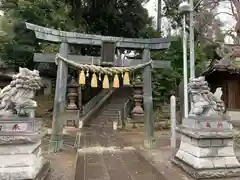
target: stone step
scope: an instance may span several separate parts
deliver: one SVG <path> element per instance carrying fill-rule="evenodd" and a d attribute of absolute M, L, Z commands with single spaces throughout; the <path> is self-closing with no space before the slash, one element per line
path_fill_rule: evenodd
<path fill-rule="evenodd" d="M 105 116 L 111 115 L 109 116 L 113 115 L 113 116 L 117 115 L 118 117 L 119 113 L 118 111 L 116 112 L 112 112 L 106 111 L 99 114 L 100 115 L 104 115 L 102 116 L 107 115 Z"/>
<path fill-rule="evenodd" d="M 119 117 L 119 114 L 109 114 L 111 113 L 107 114 L 105 113 L 103 114 L 99 114 L 98 117 L 108 117 L 106 118 L 113 117 Z"/>
<path fill-rule="evenodd" d="M 110 115 L 113 115 L 114 116 L 119 114 L 119 111 L 102 111 L 104 112 L 100 112 L 99 115 L 108 115 L 106 116 Z"/>
<path fill-rule="evenodd" d="M 110 103 L 105 106 L 106 107 L 110 107 L 114 108 L 123 107 L 124 106 L 124 102 L 122 103 L 116 104 L 112 104 Z"/>
<path fill-rule="evenodd" d="M 16 154 L 14 155 L 0 155 L 1 165 L 0 163 L 0 168 L 8 168 L 13 167 L 11 168 L 22 167 L 29 167 L 34 166 L 35 162 L 37 158 L 37 155 L 35 154 Z"/>
<path fill-rule="evenodd" d="M 117 116 L 99 116 L 96 118 L 94 118 L 99 120 L 110 119 L 119 119 L 119 117 Z"/>
<path fill-rule="evenodd" d="M 109 102 L 112 103 L 120 103 L 125 101 L 129 99 L 130 98 L 120 97 L 112 97 L 115 99 L 110 99 Z"/>
<path fill-rule="evenodd" d="M 111 112 L 109 113 L 114 112 L 119 112 L 121 110 L 119 109 L 105 109 L 107 110 L 102 110 L 101 113 L 104 112 Z"/>
<path fill-rule="evenodd" d="M 101 115 L 96 118 L 98 119 L 117 119 L 120 117 L 117 115 L 111 115 L 107 116 L 105 115 Z"/>
<path fill-rule="evenodd" d="M 111 130 L 114 122 L 119 121 L 119 111 L 124 107 L 124 103 L 129 99 L 129 97 L 132 93 L 132 92 L 125 89 L 119 89 L 115 91 L 112 96 L 108 102 L 100 111 L 97 117 L 95 117 L 90 123 L 89 121 L 89 125 L 93 126 L 97 126 L 101 125 L 105 127 L 110 127 Z"/>
<path fill-rule="evenodd" d="M 120 118 L 112 117 L 98 117 L 93 120 L 95 121 L 110 121 L 117 120 Z"/>
<path fill-rule="evenodd" d="M 108 118 L 100 117 L 94 120 L 99 121 L 112 121 L 119 120 L 119 118 Z"/>
<path fill-rule="evenodd" d="M 116 108 L 118 109 L 102 109 L 104 110 L 100 111 L 101 113 L 104 112 L 111 112 L 109 113 L 114 112 L 118 112 L 122 109 L 120 108 Z"/>
<path fill-rule="evenodd" d="M 50 165 L 48 161 L 42 160 L 37 160 L 39 161 L 33 160 L 35 161 L 33 165 L 29 166 L 25 166 L 19 167 L 21 166 L 16 167 L 0 168 L 0 179 L 2 180 L 9 179 L 9 178 L 13 180 L 21 179 L 38 180 L 42 180 L 48 178 L 48 176 L 50 173 Z M 26 160 L 30 158 L 26 156 Z"/>
<path fill-rule="evenodd" d="M 111 103 L 105 105 L 107 106 L 111 106 L 109 105 L 114 106 L 119 106 L 124 105 L 124 102 L 121 102 L 117 103 Z"/>
<path fill-rule="evenodd" d="M 112 107 L 108 107 L 110 108 L 105 108 L 101 110 L 101 112 L 108 111 L 119 111 L 123 108 L 119 107 L 114 108 Z"/>
<path fill-rule="evenodd" d="M 41 140 L 37 141 L 39 142 L 28 144 L 18 144 L 17 146 L 15 145 L 10 145 L 12 144 L 5 146 L 0 146 L 0 155 L 6 155 L 23 154 L 30 154 L 37 150 L 36 149 L 40 147 L 41 143 Z"/>
<path fill-rule="evenodd" d="M 102 124 L 101 127 L 112 129 L 113 128 L 113 124 Z M 92 122 L 90 126 L 93 127 L 99 127 L 101 125 L 97 124 L 92 124 Z"/>
<path fill-rule="evenodd" d="M 99 114 L 102 115 L 108 115 L 106 116 L 111 115 L 119 115 L 119 111 L 105 111 Z"/>

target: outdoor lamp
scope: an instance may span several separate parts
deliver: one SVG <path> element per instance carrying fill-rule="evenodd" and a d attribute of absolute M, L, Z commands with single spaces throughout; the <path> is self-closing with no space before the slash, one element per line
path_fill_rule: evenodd
<path fill-rule="evenodd" d="M 182 4 L 181 2 L 178 9 L 180 13 L 190 13 L 192 10 L 190 5 L 187 1 L 183 1 Z"/>

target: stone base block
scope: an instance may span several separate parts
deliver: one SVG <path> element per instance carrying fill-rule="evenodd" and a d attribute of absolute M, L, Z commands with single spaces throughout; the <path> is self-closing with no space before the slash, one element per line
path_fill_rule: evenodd
<path fill-rule="evenodd" d="M 5 145 L 0 146 L 0 179 L 3 180 L 27 180 L 25 179 L 32 180 L 44 180 L 48 171 L 49 171 L 49 163 L 45 160 L 44 159 L 42 155 L 40 145 L 41 145 L 41 141 L 40 140 L 36 143 L 27 144 L 15 145 Z"/>
<path fill-rule="evenodd" d="M 156 143 L 157 139 L 154 137 L 146 137 L 144 140 L 144 148 L 148 149 L 152 149 L 156 147 Z"/>
<path fill-rule="evenodd" d="M 79 112 L 80 114 L 79 110 L 71 109 L 73 110 L 68 109 L 70 110 L 66 110 L 63 114 L 62 112 L 61 116 L 64 122 L 64 126 L 68 126 L 70 125 L 70 127 L 76 127 L 78 126 L 79 116 Z M 69 122 L 71 121 L 71 125 L 69 124 L 67 123 Z"/>
<path fill-rule="evenodd" d="M 42 168 L 41 169 L 33 180 L 48 180 L 50 176 L 51 172 L 50 163 L 49 161 L 45 161 L 43 164 Z"/>
<path fill-rule="evenodd" d="M 182 126 L 179 132 L 181 133 L 181 141 L 179 149 L 173 159 L 173 162 L 196 179 L 220 178 L 231 177 L 235 177 L 240 176 L 240 164 L 237 159 L 233 147 L 233 137 L 231 129 L 227 126 L 226 129 L 218 129 L 214 128 L 206 129 L 201 128 L 197 130 Z"/>
<path fill-rule="evenodd" d="M 182 134 L 180 146 L 178 151 L 175 156 L 191 166 L 196 169 L 209 168 L 234 168 L 232 167 L 240 168 L 240 164 L 237 159 L 235 155 L 235 153 L 233 147 L 232 139 L 197 139 L 190 137 L 186 136 Z"/>
<path fill-rule="evenodd" d="M 130 122 L 131 123 L 144 123 L 144 114 L 132 114 L 132 116 Z"/>
<path fill-rule="evenodd" d="M 3 180 L 47 180 L 48 176 L 50 173 L 50 164 L 48 161 L 44 161 L 41 165 L 28 167 L 23 167 L 5 168 L 0 168 L 0 179 Z"/>
<path fill-rule="evenodd" d="M 221 178 L 227 178 L 236 177 L 240 177 L 240 168 L 218 168 L 200 169 L 195 169 L 191 166 L 187 164 L 180 159 L 176 157 L 175 156 L 172 160 L 172 162 L 189 174 L 191 176 L 196 179 L 204 179 Z"/>
<path fill-rule="evenodd" d="M 176 157 L 183 161 L 187 164 L 191 166 L 195 169 L 200 169 L 219 168 L 240 168 L 240 164 L 235 156 L 228 156 L 224 157 L 224 156 L 201 157 L 197 157 L 193 155 L 188 152 L 182 151 L 184 150 L 179 149 L 175 157 Z"/>

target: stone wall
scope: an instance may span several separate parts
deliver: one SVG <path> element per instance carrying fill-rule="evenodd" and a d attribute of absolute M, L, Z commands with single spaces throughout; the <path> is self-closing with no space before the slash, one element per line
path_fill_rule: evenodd
<path fill-rule="evenodd" d="M 235 111 L 227 111 L 227 115 L 231 118 L 229 119 L 234 122 L 235 121 L 239 121 L 240 124 L 240 109 L 239 111 L 237 110 Z"/>

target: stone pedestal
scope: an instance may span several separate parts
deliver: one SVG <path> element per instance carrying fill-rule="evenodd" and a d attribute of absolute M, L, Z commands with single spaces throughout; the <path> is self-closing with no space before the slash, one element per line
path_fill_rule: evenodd
<path fill-rule="evenodd" d="M 184 120 L 182 125 L 176 130 L 182 135 L 180 147 L 172 161 L 179 166 L 193 177 L 197 179 L 220 178 L 240 176 L 240 164 L 237 159 L 234 152 L 233 145 L 233 139 L 232 126 L 226 117 L 202 117 L 198 119 L 189 117 L 191 118 L 185 119 Z"/>
<path fill-rule="evenodd" d="M 40 128 L 35 126 L 34 119 L 30 119 L 26 118 L 24 119 L 20 118 L 16 120 L 0 120 L 0 125 L 1 129 L 0 134 L 0 179 L 3 180 L 44 180 L 48 173 L 50 168 L 49 163 L 43 158 L 41 148 L 41 136 L 35 130 Z"/>
<path fill-rule="evenodd" d="M 64 126 L 69 127 L 78 127 L 79 124 L 78 123 L 80 118 L 79 113 L 80 113 L 79 110 L 65 110 L 65 112 L 61 114 L 61 116 L 62 120 L 63 118 Z"/>
<path fill-rule="evenodd" d="M 12 145 L 0 145 L 0 163 L 1 161 L 0 170 L 0 179 L 3 180 L 26 180 L 24 179 L 34 180 L 39 178 L 44 180 L 44 177 L 48 174 L 49 168 L 49 163 L 42 157 L 40 145 L 42 141 L 38 141 L 30 144 Z"/>

